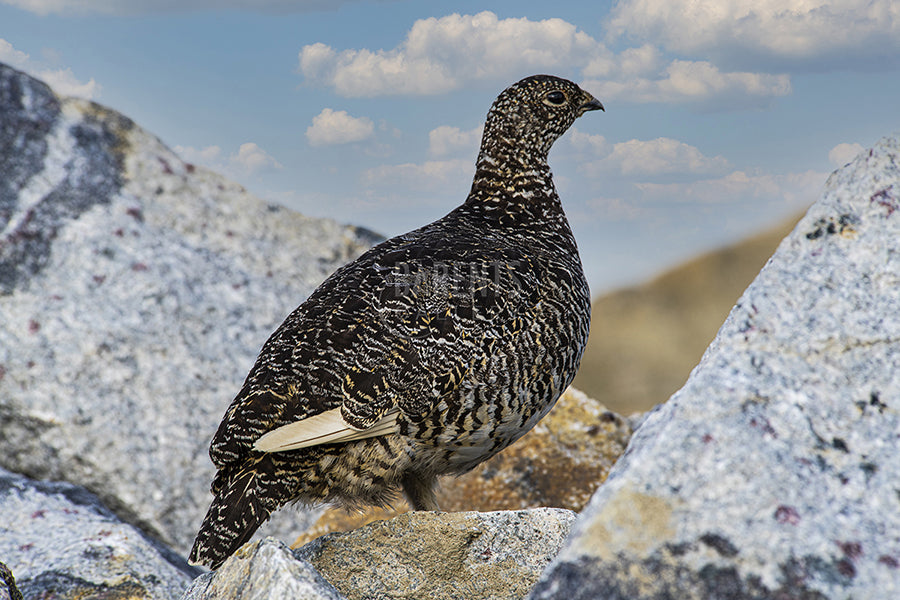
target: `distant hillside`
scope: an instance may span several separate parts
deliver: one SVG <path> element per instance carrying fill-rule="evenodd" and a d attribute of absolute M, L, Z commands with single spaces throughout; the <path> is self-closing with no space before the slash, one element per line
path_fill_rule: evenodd
<path fill-rule="evenodd" d="M 669 271 L 642 285 L 606 294 L 594 300 L 589 343 L 574 385 L 613 410 L 622 414 L 645 410 L 666 400 L 682 386 L 737 300 L 801 216 L 797 215 L 776 227 L 732 246 L 703 255 Z"/>

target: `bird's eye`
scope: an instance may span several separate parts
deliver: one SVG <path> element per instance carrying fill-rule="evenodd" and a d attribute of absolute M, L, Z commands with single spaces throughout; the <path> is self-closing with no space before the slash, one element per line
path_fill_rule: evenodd
<path fill-rule="evenodd" d="M 559 106 L 563 104 L 566 100 L 565 94 L 560 91 L 552 91 L 547 93 L 545 97 L 545 103 L 555 106 Z"/>

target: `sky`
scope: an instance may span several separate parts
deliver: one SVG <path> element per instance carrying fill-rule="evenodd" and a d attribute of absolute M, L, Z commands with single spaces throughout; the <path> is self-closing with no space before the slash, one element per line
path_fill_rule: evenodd
<path fill-rule="evenodd" d="M 529 74 L 548 73 L 572 79 L 603 102 L 607 111 L 586 113 L 552 149 L 549 161 L 594 294 L 640 282 L 695 255 L 750 236 L 806 209 L 820 195 L 828 174 L 886 135 L 900 131 L 900 8 L 899 0 L 672 0 L 457 2 L 397 0 L 0 0 L 0 61 L 41 78 L 61 94 L 85 97 L 120 111 L 157 136 L 189 162 L 205 165 L 240 183 L 256 195 L 312 216 L 329 217 L 393 236 L 433 221 L 463 202 L 471 184 L 483 120 L 493 99 L 508 85 Z"/>

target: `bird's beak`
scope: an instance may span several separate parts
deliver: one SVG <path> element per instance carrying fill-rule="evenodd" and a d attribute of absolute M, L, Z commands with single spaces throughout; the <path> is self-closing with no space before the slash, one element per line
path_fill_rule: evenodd
<path fill-rule="evenodd" d="M 578 116 L 582 116 L 585 112 L 593 110 L 600 110 L 605 112 L 605 109 L 601 102 L 589 94 L 585 92 L 584 95 L 584 99 L 583 103 L 579 106 L 578 111 Z"/>

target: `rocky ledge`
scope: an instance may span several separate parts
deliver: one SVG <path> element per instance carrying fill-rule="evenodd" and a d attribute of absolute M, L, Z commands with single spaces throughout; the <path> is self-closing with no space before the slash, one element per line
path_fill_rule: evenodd
<path fill-rule="evenodd" d="M 245 546 L 217 570 L 197 579 L 183 600 L 206 600 L 235 597 L 239 590 L 243 598 L 305 598 L 320 600 L 353 600 L 403 598 L 436 598 L 450 600 L 518 600 L 525 596 L 544 568 L 557 553 L 574 519 L 574 513 L 565 509 L 540 508 L 521 511 L 437 513 L 413 512 L 385 521 L 379 521 L 350 532 L 325 535 L 292 552 L 280 542 L 271 538 Z"/>

